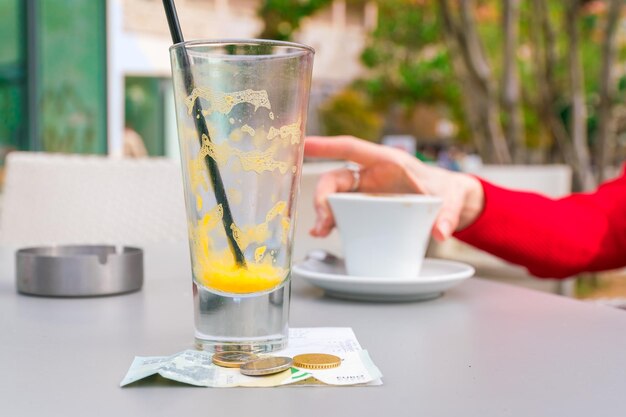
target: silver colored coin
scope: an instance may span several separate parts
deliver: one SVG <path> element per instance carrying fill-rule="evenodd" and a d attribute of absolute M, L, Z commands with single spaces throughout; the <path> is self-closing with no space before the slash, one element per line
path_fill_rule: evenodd
<path fill-rule="evenodd" d="M 221 352 L 214 354 L 212 359 L 213 363 L 219 366 L 233 368 L 239 367 L 247 362 L 258 358 L 258 356 L 254 354 L 248 352 L 234 351 L 228 351 L 224 352 Z"/>
<path fill-rule="evenodd" d="M 268 357 L 254 360 L 247 362 L 240 367 L 240 372 L 245 375 L 252 376 L 259 376 L 275 374 L 287 370 L 292 366 L 293 362 L 292 358 L 286 357 Z"/>

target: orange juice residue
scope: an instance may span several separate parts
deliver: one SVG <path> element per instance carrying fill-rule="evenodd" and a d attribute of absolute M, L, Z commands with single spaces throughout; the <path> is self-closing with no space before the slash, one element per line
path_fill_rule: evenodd
<path fill-rule="evenodd" d="M 226 256 L 223 263 L 215 259 L 211 261 L 209 265 L 196 273 L 196 279 L 205 287 L 226 293 L 243 294 L 267 291 L 272 289 L 280 285 L 286 276 L 285 270 L 281 268 L 275 267 L 268 263 L 258 263 L 248 262 L 245 269 L 234 264 L 228 259 L 233 257 L 228 253 L 224 253 Z"/>
<path fill-rule="evenodd" d="M 273 205 L 265 215 L 265 220 L 259 223 L 223 225 L 223 207 L 219 204 L 206 212 L 210 199 L 204 198 L 210 191 L 210 180 L 206 164 L 208 158 L 213 159 L 222 170 L 229 170 L 231 174 L 243 171 L 242 175 L 272 173 L 286 174 L 290 170 L 294 174 L 297 170 L 292 161 L 284 156 L 286 150 L 302 140 L 302 120 L 280 126 L 251 126 L 247 124 L 239 125 L 242 121 L 230 113 L 236 105 L 247 103 L 254 106 L 254 111 L 266 108 L 270 120 L 275 121 L 267 91 L 247 89 L 242 91 L 222 92 L 206 87 L 196 87 L 184 101 L 190 116 L 194 110 L 196 100 L 203 100 L 203 115 L 219 117 L 228 122 L 228 129 L 207 123 L 208 135 L 202 134 L 199 149 L 195 157 L 189 157 L 189 185 L 195 196 L 196 214 L 203 216 L 189 225 L 190 243 L 193 260 L 194 278 L 197 283 L 207 288 L 226 293 L 241 294 L 269 291 L 283 283 L 289 270 L 276 265 L 275 251 L 266 247 L 271 239 L 279 239 L 282 245 L 287 245 L 291 226 L 287 203 L 274 196 L 271 200 Z M 248 250 L 249 256 L 255 259 L 246 259 L 246 266 L 242 267 L 236 263 L 227 242 L 225 226 L 233 236 L 236 243 L 242 251 Z M 238 186 L 227 190 L 230 207 L 241 206 L 243 198 L 241 190 L 237 189 L 242 182 L 239 178 Z M 196 130 L 182 128 L 185 136 L 190 138 L 189 144 L 197 143 Z"/>
<path fill-rule="evenodd" d="M 267 291 L 279 286 L 287 276 L 287 270 L 272 264 L 272 257 L 263 256 L 267 247 L 261 246 L 255 250 L 255 261 L 248 260 L 245 268 L 237 265 L 229 248 L 219 251 L 214 250 L 211 235 L 212 230 L 221 231 L 223 210 L 221 205 L 217 205 L 203 216 L 192 229 L 191 243 L 194 260 L 194 274 L 196 281 L 207 288 L 226 293 L 243 294 Z M 256 226 L 244 228 L 243 232 L 237 230 L 238 238 L 237 240 L 242 250 L 252 243 L 258 243 L 267 238 L 267 222 Z M 280 202 L 268 213 L 266 221 L 272 220 L 284 210 L 285 202 Z"/>

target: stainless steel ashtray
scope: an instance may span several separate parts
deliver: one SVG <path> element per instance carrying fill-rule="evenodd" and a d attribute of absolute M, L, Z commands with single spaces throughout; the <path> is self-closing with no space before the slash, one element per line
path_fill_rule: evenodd
<path fill-rule="evenodd" d="M 103 245 L 82 245 L 80 246 L 59 246 L 26 248 L 16 251 L 16 279 L 18 292 L 26 294 L 42 296 L 77 297 L 99 296 L 117 294 L 135 291 L 140 289 L 143 283 L 143 252 L 140 248 L 128 247 L 119 247 Z"/>

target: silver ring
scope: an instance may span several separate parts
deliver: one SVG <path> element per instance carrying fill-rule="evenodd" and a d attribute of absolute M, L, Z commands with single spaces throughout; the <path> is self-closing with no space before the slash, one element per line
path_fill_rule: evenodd
<path fill-rule="evenodd" d="M 352 184 L 349 190 L 349 192 L 355 192 L 359 189 L 361 178 L 361 166 L 353 162 L 350 162 L 346 164 L 345 168 L 352 174 L 353 180 Z"/>

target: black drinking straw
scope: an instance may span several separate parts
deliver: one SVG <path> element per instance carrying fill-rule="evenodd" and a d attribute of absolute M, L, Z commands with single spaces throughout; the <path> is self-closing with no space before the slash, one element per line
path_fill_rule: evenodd
<path fill-rule="evenodd" d="M 207 154 L 205 161 L 212 184 L 217 203 L 222 205 L 223 213 L 222 220 L 228 241 L 229 245 L 238 265 L 244 267 L 246 266 L 245 257 L 234 236 L 233 226 L 235 226 L 221 176 L 215 159 Z M 184 41 L 175 6 L 174 0 L 163 0 L 164 7 L 173 43 L 178 44 Z M 205 135 L 210 142 L 211 140 L 204 116 L 199 97 L 194 100 L 194 104 L 192 117 L 194 117 L 196 130 L 201 145 L 203 136 Z M 192 94 L 194 83 L 186 47 L 184 46 L 179 49 L 185 87 L 188 95 Z"/>

